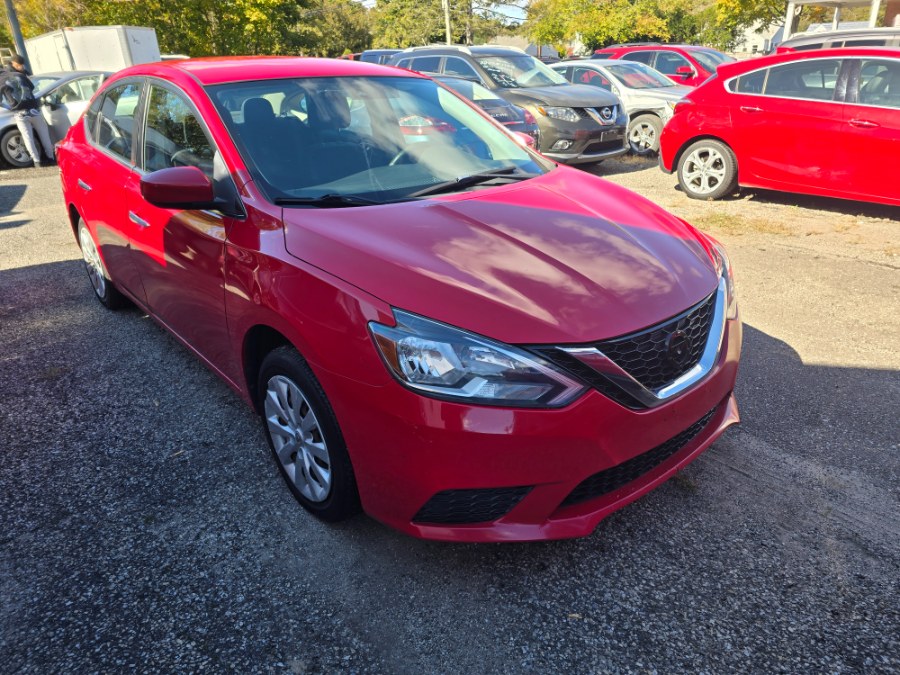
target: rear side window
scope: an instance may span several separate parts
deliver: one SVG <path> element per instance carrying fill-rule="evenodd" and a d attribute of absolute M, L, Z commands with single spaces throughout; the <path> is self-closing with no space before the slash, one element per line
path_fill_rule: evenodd
<path fill-rule="evenodd" d="M 624 60 L 635 61 L 650 65 L 656 52 L 650 51 L 638 51 L 636 52 L 631 52 L 624 54 L 621 58 Z"/>
<path fill-rule="evenodd" d="M 863 60 L 860 71 L 858 100 L 860 104 L 891 108 L 900 110 L 900 62 L 896 61 L 878 60 Z"/>
<path fill-rule="evenodd" d="M 823 59 L 809 61 L 805 60 L 772 67 L 765 84 L 764 94 L 768 96 L 821 100 L 833 100 L 841 63 L 840 59 Z"/>
<path fill-rule="evenodd" d="M 413 59 L 411 69 L 420 72 L 435 73 L 439 72 L 440 57 L 436 56 L 432 57 L 419 57 Z"/>
<path fill-rule="evenodd" d="M 454 57 L 447 57 L 445 60 L 443 72 L 449 75 L 453 75 L 470 79 L 478 79 L 477 74 L 472 66 L 462 59 Z"/>
<path fill-rule="evenodd" d="M 739 93 L 762 94 L 766 78 L 769 69 L 765 69 L 740 76 L 736 81 L 731 83 L 731 90 Z"/>
<path fill-rule="evenodd" d="M 129 162 L 131 158 L 133 132 L 135 127 L 135 116 L 138 106 L 142 87 L 142 83 L 130 83 L 111 87 L 102 98 L 97 117 L 97 123 L 94 140 L 101 147 Z"/>
<path fill-rule="evenodd" d="M 793 49 L 796 51 L 800 51 L 821 49 L 823 47 L 823 43 L 819 42 L 820 43 L 813 43 L 794 46 Z"/>

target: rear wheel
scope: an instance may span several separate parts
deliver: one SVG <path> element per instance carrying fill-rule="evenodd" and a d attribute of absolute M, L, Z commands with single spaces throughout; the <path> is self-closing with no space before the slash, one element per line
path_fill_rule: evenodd
<path fill-rule="evenodd" d="M 263 360 L 258 378 L 259 408 L 262 412 L 267 437 L 277 465 L 291 492 L 303 507 L 322 520 L 332 522 L 343 520 L 361 511 L 353 469 L 337 420 L 323 390 L 306 362 L 294 348 L 284 345 L 272 351 Z"/>
<path fill-rule="evenodd" d="M 703 139 L 689 146 L 682 155 L 678 163 L 677 172 L 679 183 L 686 194 L 693 199 L 715 200 L 731 194 L 737 186 L 737 164 L 735 156 L 729 147 L 720 141 L 709 139 Z"/>
<path fill-rule="evenodd" d="M 95 242 L 85 222 L 80 220 L 78 230 L 78 238 L 86 270 L 92 286 L 99 301 L 110 310 L 118 309 L 128 304 L 127 300 L 115 287 L 109 278 Z"/>
<path fill-rule="evenodd" d="M 12 128 L 5 131 L 0 139 L 0 154 L 5 162 L 15 168 L 21 168 L 33 165 L 32 158 L 28 152 L 18 128 Z"/>
<path fill-rule="evenodd" d="M 628 141 L 633 153 L 640 156 L 647 156 L 659 151 L 659 138 L 663 127 L 662 122 L 657 115 L 649 114 L 641 114 L 631 120 L 628 130 Z"/>

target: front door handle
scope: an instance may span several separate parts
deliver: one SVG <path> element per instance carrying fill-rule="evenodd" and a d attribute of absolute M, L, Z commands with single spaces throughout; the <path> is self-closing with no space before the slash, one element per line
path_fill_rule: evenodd
<path fill-rule="evenodd" d="M 146 228 L 150 226 L 149 222 L 148 222 L 140 217 L 135 213 L 133 211 L 129 211 L 129 218 L 132 222 L 136 224 L 142 228 Z"/>
<path fill-rule="evenodd" d="M 83 180 L 79 178 L 77 182 L 78 187 L 87 192 L 90 192 L 93 188 Z"/>
<path fill-rule="evenodd" d="M 852 126 L 860 128 L 872 128 L 880 126 L 880 125 L 876 123 L 869 120 L 861 119 L 851 119 L 848 123 Z"/>
<path fill-rule="evenodd" d="M 761 108 L 753 106 L 740 106 L 740 110 L 747 113 L 755 113 L 764 112 Z"/>

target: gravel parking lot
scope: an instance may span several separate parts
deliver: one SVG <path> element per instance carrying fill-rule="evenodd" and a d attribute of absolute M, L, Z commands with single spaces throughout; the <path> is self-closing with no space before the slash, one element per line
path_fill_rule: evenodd
<path fill-rule="evenodd" d="M 362 516 L 336 527 L 315 522 L 293 501 L 269 455 L 258 420 L 225 385 L 140 311 L 107 312 L 95 301 L 65 217 L 56 169 L 0 171 L 0 665 L 2 672 L 400 672 L 897 672 L 900 668 L 900 353 L 900 209 L 753 191 L 720 203 L 691 202 L 648 160 L 604 162 L 592 172 L 633 189 L 721 238 L 733 255 L 745 328 L 745 349 L 738 389 L 743 421 L 677 478 L 603 522 L 593 536 L 579 540 L 523 545 L 451 545 L 410 540 Z"/>

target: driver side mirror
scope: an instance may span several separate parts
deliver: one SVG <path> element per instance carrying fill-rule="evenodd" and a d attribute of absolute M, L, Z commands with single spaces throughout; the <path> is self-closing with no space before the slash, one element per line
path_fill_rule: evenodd
<path fill-rule="evenodd" d="M 694 69 L 690 66 L 680 66 L 676 68 L 676 75 L 686 79 L 695 75 Z"/>
<path fill-rule="evenodd" d="M 217 209 L 221 206 L 215 198 L 212 182 L 200 169 L 194 166 L 180 166 L 162 169 L 143 176 L 140 181 L 141 195 L 148 202 L 158 207 L 188 209 Z"/>
<path fill-rule="evenodd" d="M 42 99 L 42 106 L 49 108 L 52 112 L 60 108 L 60 103 L 52 98 Z"/>

